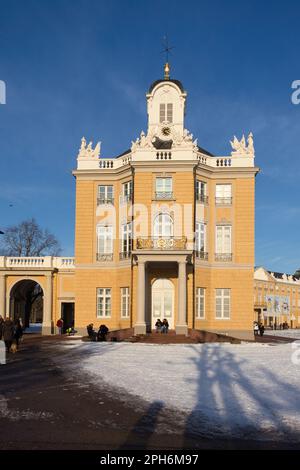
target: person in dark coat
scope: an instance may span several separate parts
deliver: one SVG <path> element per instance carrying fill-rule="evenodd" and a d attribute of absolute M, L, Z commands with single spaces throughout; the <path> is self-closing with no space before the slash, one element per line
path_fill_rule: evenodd
<path fill-rule="evenodd" d="M 91 341 L 97 341 L 97 334 L 95 330 L 94 331 L 94 326 L 92 322 L 91 324 L 87 325 L 87 332 L 89 337 Z"/>
<path fill-rule="evenodd" d="M 162 323 L 160 319 L 157 319 L 156 323 L 155 324 L 156 332 L 157 332 L 161 331 Z"/>
<path fill-rule="evenodd" d="M 161 330 L 161 332 L 167 334 L 168 332 L 169 327 L 169 323 L 168 323 L 167 319 L 163 319 Z"/>
<path fill-rule="evenodd" d="M 100 325 L 97 336 L 98 341 L 105 341 L 108 331 L 109 331 L 107 326 L 103 324 L 101 325 Z"/>
<path fill-rule="evenodd" d="M 263 336 L 265 329 L 263 324 L 260 324 L 259 327 L 260 336 Z"/>
<path fill-rule="evenodd" d="M 3 332 L 3 339 L 5 343 L 7 353 L 9 353 L 11 348 L 14 337 L 15 332 L 14 325 L 11 319 L 7 317 L 4 322 L 3 325 L 2 334 Z"/>
<path fill-rule="evenodd" d="M 15 323 L 15 332 L 14 337 L 16 341 L 17 348 L 19 347 L 19 343 L 23 335 L 23 330 L 22 325 L 20 319 L 17 319 Z"/>

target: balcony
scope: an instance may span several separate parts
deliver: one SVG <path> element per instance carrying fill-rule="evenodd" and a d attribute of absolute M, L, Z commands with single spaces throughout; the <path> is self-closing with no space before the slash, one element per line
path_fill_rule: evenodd
<path fill-rule="evenodd" d="M 101 262 L 112 261 L 113 259 L 113 253 L 97 253 L 96 256 L 97 261 L 103 261 Z"/>
<path fill-rule="evenodd" d="M 125 195 L 121 195 L 120 198 L 120 205 L 130 203 L 128 202 L 132 202 L 132 197 L 133 197 L 132 193 Z"/>
<path fill-rule="evenodd" d="M 182 250 L 186 249 L 186 244 L 187 240 L 186 237 L 138 237 L 136 243 L 136 249 L 142 249 L 165 250 Z"/>
<path fill-rule="evenodd" d="M 107 197 L 109 198 L 102 197 L 98 197 L 97 200 L 97 205 L 105 205 L 109 204 L 114 205 L 114 198 Z"/>
<path fill-rule="evenodd" d="M 131 256 L 131 251 L 127 252 L 120 252 L 119 255 L 119 259 L 122 260 L 129 259 Z"/>
<path fill-rule="evenodd" d="M 216 205 L 221 206 L 228 206 L 232 205 L 232 197 L 216 197 L 215 199 Z"/>
<path fill-rule="evenodd" d="M 203 194 L 196 194 L 196 201 L 204 204 L 208 204 L 208 196 Z"/>
<path fill-rule="evenodd" d="M 196 249 L 195 254 L 196 258 L 199 259 L 203 260 L 208 261 L 208 252 L 205 252 L 201 250 L 202 251 L 197 251 Z"/>
<path fill-rule="evenodd" d="M 215 261 L 230 262 L 232 261 L 232 253 L 215 253 Z"/>
<path fill-rule="evenodd" d="M 156 192 L 155 193 L 155 200 L 172 200 L 173 198 L 173 192 L 171 191 L 158 191 Z"/>

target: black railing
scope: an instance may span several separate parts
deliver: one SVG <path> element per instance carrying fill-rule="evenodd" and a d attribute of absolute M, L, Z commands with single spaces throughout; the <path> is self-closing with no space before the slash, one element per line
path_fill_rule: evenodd
<path fill-rule="evenodd" d="M 200 203 L 208 204 L 208 196 L 200 193 L 201 194 L 197 193 L 199 194 L 196 194 L 196 198 L 197 202 L 202 202 Z"/>
<path fill-rule="evenodd" d="M 224 206 L 225 204 L 225 206 L 232 205 L 232 197 L 217 197 L 215 198 L 216 204 L 216 205 L 220 205 Z"/>
<path fill-rule="evenodd" d="M 223 261 L 225 262 L 232 261 L 232 253 L 215 253 L 215 261 Z"/>
<path fill-rule="evenodd" d="M 196 250 L 195 252 L 196 258 L 201 259 L 207 261 L 208 259 L 208 252 L 205 252 L 201 250 L 199 251 Z"/>
<path fill-rule="evenodd" d="M 97 200 L 97 205 L 101 205 L 108 204 L 114 205 L 114 198 L 106 197 L 98 197 Z"/>
<path fill-rule="evenodd" d="M 113 253 L 97 253 L 96 257 L 97 261 L 112 261 L 113 259 Z"/>
<path fill-rule="evenodd" d="M 129 252 L 120 252 L 119 255 L 120 260 L 129 259 L 131 255 L 131 251 L 127 251 Z"/>
<path fill-rule="evenodd" d="M 128 193 L 130 194 L 122 195 L 120 197 L 120 204 L 125 204 L 132 201 L 133 195 L 132 193 Z"/>
<path fill-rule="evenodd" d="M 155 199 L 158 200 L 166 200 L 173 199 L 173 192 L 171 191 L 156 191 L 155 194 Z"/>

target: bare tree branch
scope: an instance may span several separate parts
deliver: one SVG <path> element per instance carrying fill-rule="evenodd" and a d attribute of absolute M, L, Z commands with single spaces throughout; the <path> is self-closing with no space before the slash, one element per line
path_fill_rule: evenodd
<path fill-rule="evenodd" d="M 4 232 L 4 234 L 1 238 L 0 253 L 5 256 L 58 256 L 61 251 L 60 245 L 56 237 L 46 229 L 43 229 L 39 226 L 34 218 L 23 221 L 19 225 L 7 227 Z"/>

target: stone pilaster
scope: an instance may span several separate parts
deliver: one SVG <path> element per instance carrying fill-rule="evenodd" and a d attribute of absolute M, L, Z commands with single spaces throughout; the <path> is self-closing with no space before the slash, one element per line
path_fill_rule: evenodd
<path fill-rule="evenodd" d="M 187 305 L 186 307 L 187 301 L 186 303 L 187 296 L 186 292 L 187 288 L 186 269 L 186 261 L 179 261 L 178 264 L 178 321 L 176 325 L 176 334 L 182 334 L 187 335 L 188 333 L 187 321 L 186 317 Z"/>
<path fill-rule="evenodd" d="M 145 307 L 145 262 L 138 260 L 138 274 L 137 297 L 137 321 L 134 327 L 134 334 L 146 334 Z"/>

